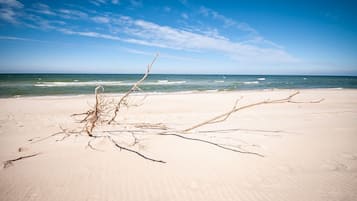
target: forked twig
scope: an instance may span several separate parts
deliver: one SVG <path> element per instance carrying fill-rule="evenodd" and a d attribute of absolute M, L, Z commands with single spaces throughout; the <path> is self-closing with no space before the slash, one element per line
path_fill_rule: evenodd
<path fill-rule="evenodd" d="M 121 150 L 124 150 L 135 154 L 147 160 L 149 160 L 153 162 L 163 163 L 167 163 L 165 161 L 161 160 L 156 160 L 158 159 L 151 158 L 139 152 L 129 148 L 122 146 L 118 143 L 111 137 L 109 137 L 109 138 L 113 144 Z"/>
<path fill-rule="evenodd" d="M 120 109 L 122 105 L 128 104 L 127 103 L 127 99 L 129 95 L 135 91 L 140 90 L 139 85 L 146 79 L 150 72 L 152 67 L 156 60 L 159 55 L 160 54 L 156 54 L 156 55 L 151 63 L 151 64 L 148 65 L 145 73 L 142 78 L 135 83 L 121 98 L 117 104 L 115 108 L 113 117 L 108 121 L 108 124 L 110 124 L 115 120 Z"/>
<path fill-rule="evenodd" d="M 221 122 L 226 120 L 231 114 L 241 110 L 257 106 L 267 104 L 286 103 L 319 103 L 323 101 L 325 99 L 322 99 L 315 101 L 302 102 L 294 101 L 291 99 L 300 93 L 299 91 L 296 92 L 284 98 L 272 100 L 267 100 L 239 107 L 236 106 L 238 102 L 236 102 L 235 106 L 230 110 L 229 111 L 214 117 L 208 120 L 207 120 L 183 130 L 183 132 L 188 132 L 194 129 L 201 127 L 205 125 L 210 124 Z"/>

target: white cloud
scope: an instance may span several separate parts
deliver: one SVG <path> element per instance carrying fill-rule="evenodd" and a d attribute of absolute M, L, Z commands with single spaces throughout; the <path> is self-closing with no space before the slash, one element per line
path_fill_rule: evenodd
<path fill-rule="evenodd" d="M 33 11 L 44 14 L 49 15 L 56 15 L 56 13 L 52 11 L 48 5 L 41 3 L 37 3 L 33 5 L 35 6 L 34 7 L 35 9 Z"/>
<path fill-rule="evenodd" d="M 62 28 L 56 28 L 56 30 L 61 32 L 65 34 L 72 35 L 76 35 L 89 37 L 105 39 L 112 40 L 121 41 L 123 40 L 119 37 L 106 34 L 99 33 L 95 32 L 89 32 L 73 31 L 68 29 Z"/>
<path fill-rule="evenodd" d="M 105 4 L 108 2 L 105 0 L 90 0 L 89 2 L 97 6 L 100 6 L 101 4 Z"/>
<path fill-rule="evenodd" d="M 236 21 L 223 15 L 212 9 L 201 6 L 198 12 L 203 16 L 206 17 L 210 17 L 215 20 L 217 20 L 221 22 L 223 22 L 223 26 L 227 28 L 230 27 L 236 28 L 241 31 L 248 33 L 250 35 L 246 36 L 249 38 L 245 41 L 243 41 L 240 43 L 246 45 L 263 46 L 267 46 L 280 49 L 283 49 L 283 47 L 273 42 L 266 39 L 259 34 L 257 30 L 256 30 L 248 24 L 244 22 L 242 22 Z"/>
<path fill-rule="evenodd" d="M 63 18 L 70 19 L 77 19 L 81 18 L 83 19 L 88 17 L 88 14 L 78 10 L 66 9 L 59 9 L 58 11 L 58 15 Z"/>
<path fill-rule="evenodd" d="M 271 63 L 292 62 L 297 62 L 298 60 L 280 48 L 272 47 L 268 48 L 255 45 L 253 41 L 249 42 L 236 42 L 222 36 L 217 31 L 213 31 L 209 34 L 196 33 L 188 31 L 167 26 L 163 26 L 150 22 L 142 20 L 136 20 L 127 16 L 122 16 L 117 20 L 115 25 L 119 27 L 121 37 L 114 35 L 92 31 L 76 31 L 69 29 L 59 28 L 55 28 L 56 30 L 66 34 L 105 39 L 118 41 L 140 45 L 177 50 L 200 52 L 204 52 L 209 51 L 224 54 L 237 61 L 248 63 L 262 63 L 267 62 Z"/>
<path fill-rule="evenodd" d="M 129 53 L 134 54 L 143 55 L 152 57 L 156 55 L 152 53 L 154 52 L 148 52 L 140 50 L 129 48 L 120 48 L 123 50 Z M 195 61 L 197 60 L 188 57 L 184 57 L 171 55 L 170 54 L 160 53 L 160 58 L 164 58 L 178 60 L 191 61 Z"/>
<path fill-rule="evenodd" d="M 199 10 L 199 13 L 204 16 L 207 17 L 211 17 L 216 20 L 223 22 L 223 26 L 226 27 L 231 27 L 233 26 L 239 29 L 239 30 L 249 32 L 253 34 L 258 34 L 258 32 L 253 28 L 246 23 L 242 22 L 238 22 L 230 18 L 224 16 L 219 13 L 218 12 L 208 8 L 201 6 Z"/>
<path fill-rule="evenodd" d="M 129 38 L 123 40 L 127 42 L 150 46 L 153 46 L 180 50 L 203 51 L 215 51 L 227 54 L 233 59 L 241 61 L 250 61 L 254 62 L 258 61 L 281 62 L 293 62 L 298 60 L 281 49 L 275 48 L 264 48 L 250 44 L 246 44 L 232 41 L 216 33 L 211 35 L 200 34 L 187 31 L 166 26 L 161 26 L 157 24 L 142 20 L 135 20 L 129 17 L 126 17 L 122 22 L 125 27 L 123 30 Z"/>
<path fill-rule="evenodd" d="M 100 16 L 96 16 L 91 18 L 94 22 L 98 23 L 102 23 L 105 24 L 110 22 L 110 19 L 108 17 Z"/>
<path fill-rule="evenodd" d="M 37 4 L 43 14 L 53 14 L 63 19 L 65 21 L 54 20 L 50 18 L 44 18 L 33 11 L 22 15 L 22 24 L 32 28 L 58 31 L 64 34 L 104 39 L 118 41 L 146 46 L 185 51 L 222 54 L 228 56 L 236 61 L 250 63 L 261 63 L 268 62 L 272 63 L 291 62 L 295 62 L 298 60 L 290 55 L 280 46 L 263 38 L 252 28 L 247 24 L 235 21 L 222 15 L 217 12 L 201 6 L 200 13 L 205 16 L 222 21 L 227 26 L 233 26 L 248 33 L 250 40 L 242 41 L 238 41 L 224 36 L 220 34 L 217 28 L 201 29 L 194 26 L 193 29 L 185 29 L 176 27 L 164 26 L 148 21 L 136 19 L 128 16 L 122 16 L 107 12 L 105 16 L 82 11 L 64 8 L 58 9 L 52 9 L 44 4 Z M 17 15 L 12 8 L 7 7 L 7 9 L 0 13 L 0 18 L 15 24 Z M 98 23 L 91 26 L 82 27 L 71 23 L 72 19 L 89 23 Z M 183 18 L 189 17 L 186 13 L 182 13 Z M 97 0 L 97 2 L 108 2 L 104 0 Z"/>
<path fill-rule="evenodd" d="M 24 7 L 24 5 L 18 1 L 14 0 L 0 0 L 0 6 L 1 4 L 2 8 L 0 8 L 0 19 L 12 24 L 17 24 L 19 23 L 17 19 L 18 11 Z"/>
<path fill-rule="evenodd" d="M 9 8 L 1 8 L 0 11 L 0 19 L 1 19 L 9 23 L 15 24 L 19 23 L 18 22 L 16 18 L 16 13 L 13 9 Z"/>
<path fill-rule="evenodd" d="M 36 42 L 46 43 L 49 41 L 44 41 L 32 39 L 26 38 L 17 37 L 9 36 L 0 36 L 0 40 L 8 40 L 21 41 Z"/>
<path fill-rule="evenodd" d="M 22 3 L 16 0 L 0 0 L 0 4 L 2 4 L 4 6 L 14 8 L 18 8 L 16 9 L 20 8 L 23 8 L 24 6 Z"/>

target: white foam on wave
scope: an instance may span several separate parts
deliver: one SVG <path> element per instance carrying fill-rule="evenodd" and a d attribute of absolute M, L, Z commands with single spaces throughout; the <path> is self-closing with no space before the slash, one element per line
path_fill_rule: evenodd
<path fill-rule="evenodd" d="M 251 84 L 259 84 L 259 81 L 245 81 L 247 82 L 243 82 L 243 84 L 248 84 L 246 85 Z"/>
<path fill-rule="evenodd" d="M 220 83 L 224 83 L 224 80 L 216 80 L 213 82 Z"/>
<path fill-rule="evenodd" d="M 142 84 L 147 85 L 168 85 L 183 84 L 187 82 L 185 81 L 175 81 L 163 80 L 159 80 L 156 82 L 147 82 Z"/>
<path fill-rule="evenodd" d="M 33 86 L 42 87 L 57 87 L 74 86 L 96 86 L 100 85 L 109 86 L 118 86 L 124 84 L 120 81 L 109 81 L 105 82 L 101 81 L 95 81 L 83 82 L 75 81 L 73 82 L 38 82 Z"/>
<path fill-rule="evenodd" d="M 267 79 L 263 77 L 261 78 L 257 78 L 257 80 L 262 81 L 266 80 Z"/>
<path fill-rule="evenodd" d="M 166 80 L 159 80 L 156 82 L 161 83 L 168 83 L 170 81 Z"/>
<path fill-rule="evenodd" d="M 136 83 L 135 82 L 131 82 L 111 81 L 97 81 L 79 82 L 78 80 L 74 80 L 74 82 L 38 82 L 33 86 L 42 87 L 58 87 L 77 86 L 96 86 L 100 85 L 105 86 L 130 86 Z M 187 82 L 185 81 L 173 81 L 163 80 L 159 80 L 156 82 L 145 82 L 140 85 L 170 85 L 183 84 Z"/>

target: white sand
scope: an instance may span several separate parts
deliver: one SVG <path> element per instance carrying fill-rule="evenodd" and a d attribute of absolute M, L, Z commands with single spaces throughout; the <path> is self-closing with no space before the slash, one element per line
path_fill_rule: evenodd
<path fill-rule="evenodd" d="M 212 131 L 206 134 L 197 132 L 189 135 L 222 143 L 239 145 L 244 149 L 261 153 L 265 158 L 227 151 L 210 145 L 168 136 L 147 135 L 141 140 L 140 152 L 155 158 L 165 160 L 166 164 L 154 163 L 128 152 L 120 151 L 107 142 L 99 142 L 97 146 L 105 151 L 94 151 L 86 147 L 88 141 L 86 137 L 71 137 L 58 143 L 54 138 L 32 145 L 26 140 L 39 136 L 46 136 L 59 131 L 59 124 L 68 129 L 80 126 L 71 119 L 69 114 L 85 111 L 88 107 L 87 102 L 93 103 L 93 96 L 45 97 L 14 98 L 0 99 L 0 162 L 23 155 L 40 152 L 39 156 L 15 162 L 13 166 L 0 170 L 0 200 L 36 200 L 45 201 L 64 200 L 68 201 L 101 200 L 135 200 L 139 201 L 152 200 L 192 200 L 199 201 L 216 200 L 220 201 L 235 200 L 302 201 L 357 200 L 357 90 L 316 89 L 303 91 L 295 98 L 302 101 L 326 98 L 320 104 L 288 104 L 264 105 L 234 113 L 226 122 L 206 126 L 197 130 Z M 171 128 L 182 129 L 230 109 L 236 98 L 243 96 L 242 105 L 261 100 L 284 97 L 294 92 L 290 90 L 277 90 L 273 91 L 255 91 L 154 95 L 147 97 L 142 106 L 130 108 L 122 113 L 118 121 L 137 123 L 163 123 Z M 19 154 L 18 147 L 24 147 L 24 151 Z M 131 100 L 139 100 L 140 96 Z"/>

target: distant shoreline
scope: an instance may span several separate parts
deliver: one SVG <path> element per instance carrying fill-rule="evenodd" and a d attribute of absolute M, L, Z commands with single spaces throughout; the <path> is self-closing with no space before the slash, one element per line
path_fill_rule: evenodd
<path fill-rule="evenodd" d="M 279 89 L 275 88 L 275 89 L 246 90 L 224 91 L 211 90 L 201 91 L 188 91 L 166 92 L 139 92 L 131 94 L 131 96 L 160 96 L 183 95 L 198 94 L 196 95 L 203 94 L 227 94 L 248 93 L 271 92 L 291 92 L 300 91 L 301 93 L 308 92 L 319 92 L 342 91 L 349 92 L 347 91 L 356 92 L 357 89 L 352 88 L 346 89 L 348 88 L 321 88 L 299 89 Z M 39 95 L 33 96 L 35 95 L 22 96 L 0 97 L 0 99 L 38 99 L 65 99 L 80 98 L 78 99 L 85 98 L 83 99 L 90 98 L 94 97 L 94 91 L 93 93 L 83 94 L 69 94 L 47 95 Z M 125 93 L 104 93 L 105 96 L 110 97 L 117 97 L 122 95 Z"/>

